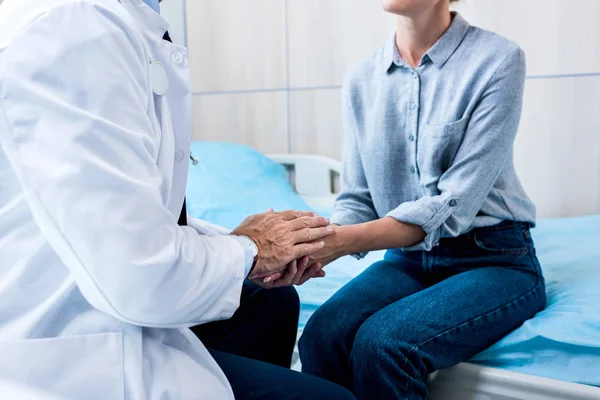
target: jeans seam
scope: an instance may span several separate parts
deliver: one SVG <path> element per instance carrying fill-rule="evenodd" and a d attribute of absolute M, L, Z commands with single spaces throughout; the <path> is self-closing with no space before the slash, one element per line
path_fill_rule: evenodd
<path fill-rule="evenodd" d="M 422 346 L 451 332 L 452 332 L 472 322 L 493 314 L 514 304 L 525 298 L 534 292 L 540 289 L 541 285 L 541 278 L 538 274 L 538 278 L 534 286 L 521 295 L 506 303 L 490 311 L 468 320 L 463 322 L 456 326 L 449 328 L 442 332 L 414 346 L 408 351 L 407 355 L 412 353 L 419 349 Z M 408 388 L 408 382 L 407 385 L 406 391 Z"/>
<path fill-rule="evenodd" d="M 529 252 L 529 255 L 532 262 L 535 268 L 537 279 L 537 285 L 538 285 L 542 284 L 543 278 L 543 273 L 541 269 L 541 264 L 540 266 L 539 260 L 535 254 L 535 246 L 534 246 L 532 251 Z"/>
<path fill-rule="evenodd" d="M 477 231 L 473 235 L 473 239 L 476 246 L 480 249 L 491 253 L 497 255 L 510 255 L 517 256 L 532 253 L 532 248 L 531 246 L 516 248 L 504 248 L 496 249 L 487 247 L 481 240 L 477 238 Z"/>
<path fill-rule="evenodd" d="M 407 354 L 407 355 L 404 360 L 404 362 L 402 365 L 401 370 L 404 371 L 406 366 L 408 362 L 408 355 L 412 353 L 415 349 L 414 346 Z M 404 389 L 404 394 L 408 393 L 408 391 L 410 383 L 410 376 L 407 380 L 406 385 Z"/>

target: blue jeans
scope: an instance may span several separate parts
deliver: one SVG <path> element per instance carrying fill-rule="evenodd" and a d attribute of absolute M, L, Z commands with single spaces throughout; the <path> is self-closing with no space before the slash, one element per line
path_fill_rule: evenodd
<path fill-rule="evenodd" d="M 382 399 L 399 400 L 427 399 L 426 379 L 428 374 L 467 360 L 497 341 L 543 309 L 545 302 L 545 285 L 528 224 L 504 222 L 492 227 L 476 229 L 460 237 L 440 240 L 440 245 L 430 252 L 405 252 L 393 249 L 386 253 L 384 260 L 374 264 L 334 295 L 310 319 L 300 340 L 300 353 L 304 372 L 338 383 L 353 391 L 358 399 Z"/>

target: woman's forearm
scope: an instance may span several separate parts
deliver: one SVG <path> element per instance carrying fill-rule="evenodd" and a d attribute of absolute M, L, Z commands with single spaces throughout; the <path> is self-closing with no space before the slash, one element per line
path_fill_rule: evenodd
<path fill-rule="evenodd" d="M 344 255 L 388 249 L 408 247 L 416 244 L 420 242 L 425 238 L 426 234 L 420 226 L 412 225 L 400 222 L 390 217 L 386 217 L 373 221 L 355 225 L 341 226 L 336 228 L 336 234 L 338 234 L 343 244 L 343 249 Z"/>
<path fill-rule="evenodd" d="M 344 256 L 365 252 L 388 249 L 408 247 L 423 241 L 426 235 L 423 229 L 419 226 L 403 223 L 396 220 L 390 217 L 386 217 L 378 220 L 360 224 L 341 226 L 335 226 L 334 230 L 334 234 L 324 239 L 325 244 L 324 248 L 311 256 L 312 259 L 320 261 L 325 265 L 334 260 Z"/>

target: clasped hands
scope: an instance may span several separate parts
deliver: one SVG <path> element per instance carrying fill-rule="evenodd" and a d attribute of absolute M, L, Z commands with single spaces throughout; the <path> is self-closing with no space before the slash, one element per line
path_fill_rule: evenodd
<path fill-rule="evenodd" d="M 342 255 L 339 251 L 339 244 L 335 234 L 337 227 L 331 225 L 329 220 L 311 212 L 289 211 L 277 212 L 269 211 L 249 217 L 237 228 L 231 233 L 235 235 L 243 235 L 252 239 L 257 245 L 259 250 L 257 260 L 249 276 L 252 281 L 264 287 L 271 288 L 293 285 L 301 285 L 312 278 L 324 277 L 325 273 L 322 269 L 325 265 Z"/>

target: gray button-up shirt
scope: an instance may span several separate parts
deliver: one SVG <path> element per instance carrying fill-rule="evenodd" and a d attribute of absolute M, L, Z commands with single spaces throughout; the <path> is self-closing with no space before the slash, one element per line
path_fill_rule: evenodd
<path fill-rule="evenodd" d="M 515 44 L 493 33 L 471 26 L 459 15 L 455 13 L 451 26 L 423 57 L 416 70 L 402 60 L 395 45 L 395 35 L 378 51 L 350 72 L 343 90 L 343 116 L 346 134 L 340 195 L 336 203 L 333 222 L 343 225 L 367 222 L 386 216 L 423 227 L 427 235 L 424 241 L 406 250 L 430 250 L 438 244 L 440 238 L 456 237 L 476 227 L 489 226 L 507 220 L 535 223 L 535 207 L 525 194 L 515 171 L 513 160 L 513 146 L 521 115 L 525 74 L 525 59 L 522 50 Z"/>

